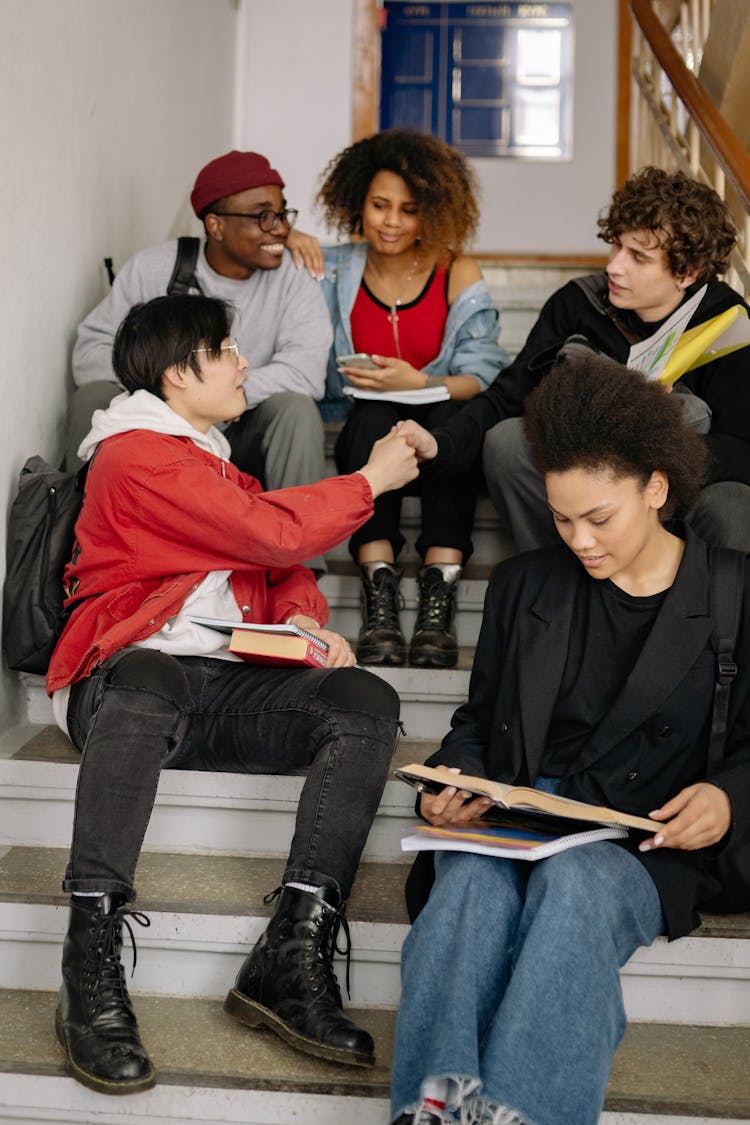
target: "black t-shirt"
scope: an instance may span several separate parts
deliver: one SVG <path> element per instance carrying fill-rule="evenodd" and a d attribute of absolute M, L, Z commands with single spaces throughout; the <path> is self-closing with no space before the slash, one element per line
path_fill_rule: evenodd
<path fill-rule="evenodd" d="M 562 777 L 577 760 L 589 737 L 619 695 L 644 645 L 668 591 L 645 597 L 632 597 L 608 579 L 587 581 L 581 585 L 574 606 L 565 667 L 549 730 L 546 748 L 542 758 L 541 773 L 550 776 Z"/>

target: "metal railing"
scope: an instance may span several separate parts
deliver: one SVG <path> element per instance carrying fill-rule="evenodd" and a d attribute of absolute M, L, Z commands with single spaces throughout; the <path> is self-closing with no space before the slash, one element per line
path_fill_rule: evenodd
<path fill-rule="evenodd" d="M 750 298 L 750 156 L 697 78 L 704 47 L 709 32 L 713 0 L 629 0 L 634 19 L 633 56 L 634 96 L 631 139 L 631 160 L 634 168 L 649 164 L 681 169 L 698 180 L 711 184 L 727 204 L 740 234 L 726 281 Z"/>

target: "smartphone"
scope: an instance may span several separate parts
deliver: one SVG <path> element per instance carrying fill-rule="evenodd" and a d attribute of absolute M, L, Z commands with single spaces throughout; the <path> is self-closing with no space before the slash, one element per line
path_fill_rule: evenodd
<path fill-rule="evenodd" d="M 367 370 L 378 370 L 379 366 L 368 353 L 354 353 L 356 354 L 337 356 L 336 361 L 339 366 L 345 366 Z"/>

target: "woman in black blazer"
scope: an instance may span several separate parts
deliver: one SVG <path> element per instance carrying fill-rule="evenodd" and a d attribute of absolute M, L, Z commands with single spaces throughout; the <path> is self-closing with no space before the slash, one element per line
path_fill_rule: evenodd
<path fill-rule="evenodd" d="M 460 789 L 460 772 L 536 787 L 650 817 L 664 824 L 654 835 L 588 844 L 532 864 L 465 853 L 437 852 L 435 882 L 425 904 L 418 877 L 431 862 L 430 853 L 421 853 L 411 880 L 413 914 L 423 907 L 402 950 L 402 993 L 393 1063 L 392 1120 L 404 1124 L 530 1125 L 596 1125 L 603 1104 L 611 1063 L 626 1024 L 618 972 L 637 948 L 663 933 L 674 940 L 698 925 L 698 908 L 750 909 L 750 575 L 747 568 L 724 759 L 707 778 L 707 756 L 716 668 L 710 637 L 708 548 L 673 518 L 688 510 L 706 477 L 707 457 L 701 438 L 683 424 L 679 407 L 660 386 L 595 353 L 564 358 L 527 401 L 526 430 L 564 546 L 531 552 L 502 562 L 490 580 L 467 702 L 454 714 L 452 729 L 428 764 L 455 771 L 440 794 L 420 797 L 420 814 L 434 825 L 461 824 L 482 814 L 488 803 Z"/>

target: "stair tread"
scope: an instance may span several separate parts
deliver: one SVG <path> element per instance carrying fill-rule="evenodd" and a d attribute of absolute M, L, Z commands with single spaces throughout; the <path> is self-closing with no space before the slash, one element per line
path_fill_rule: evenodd
<path fill-rule="evenodd" d="M 271 915 L 274 906 L 263 902 L 263 897 L 280 884 L 285 864 L 284 857 L 259 857 L 150 852 L 143 852 L 139 860 L 137 883 L 138 894 L 137 907 L 143 911 L 264 917 Z M 13 846 L 0 859 L 0 902 L 57 905 L 67 905 L 68 897 L 59 888 L 67 861 L 68 849 Z M 382 924 L 407 924 L 403 885 L 409 869 L 408 860 L 390 862 L 362 861 L 347 909 L 349 922 L 376 922 Z"/>
<path fill-rule="evenodd" d="M 346 1067 L 317 1060 L 293 1050 L 268 1031 L 247 1029 L 225 1015 L 217 1000 L 140 995 L 136 1003 L 142 1034 L 156 1067 L 160 1084 L 387 1098 L 395 1014 L 386 1009 L 350 1009 L 352 1016 L 374 1034 L 377 1064 L 371 1069 Z M 747 1080 L 747 1060 L 750 1049 L 750 1028 L 723 1028 L 631 1023 L 614 1061 L 605 1107 L 610 1112 L 667 1114 L 672 1116 L 750 1119 L 750 1085 Z M 0 991 L 0 1071 L 5 1073 L 63 1075 L 62 1055 L 52 1027 L 56 998 L 53 992 L 5 990 Z M 139 1096 L 139 1104 L 146 1108 L 147 1094 Z"/>
<path fill-rule="evenodd" d="M 28 740 L 11 754 L 11 761 L 35 761 L 51 763 L 79 765 L 80 755 L 66 735 L 56 726 L 50 724 L 37 727 Z M 393 767 L 416 761 L 423 761 L 436 747 L 435 740 L 401 738 L 397 747 L 393 759 Z M 185 772 L 183 771 L 164 771 L 169 772 Z"/>
<path fill-rule="evenodd" d="M 263 902 L 263 896 L 279 884 L 284 867 L 284 857 L 205 855 L 163 852 L 142 852 L 138 869 L 138 908 L 147 911 L 264 917 L 271 914 L 273 907 Z M 59 887 L 67 859 L 67 849 L 19 846 L 11 846 L 0 859 L 0 902 L 58 905 L 66 905 L 68 900 Z M 349 922 L 408 925 L 404 899 L 404 883 L 410 867 L 410 859 L 391 861 L 362 861 L 347 908 Z M 691 937 L 750 940 L 750 912 L 739 914 L 704 914 L 700 926 Z"/>

